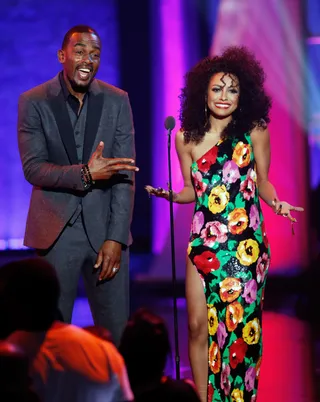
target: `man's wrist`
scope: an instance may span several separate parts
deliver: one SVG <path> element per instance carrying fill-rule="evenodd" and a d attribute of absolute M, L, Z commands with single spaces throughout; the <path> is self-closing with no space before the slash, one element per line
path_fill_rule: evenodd
<path fill-rule="evenodd" d="M 122 249 L 126 247 L 127 247 L 127 245 L 117 240 L 111 239 L 106 239 L 104 242 L 104 243 L 111 242 L 119 245 Z"/>
<path fill-rule="evenodd" d="M 84 189 L 87 190 L 94 184 L 94 180 L 93 179 L 89 168 L 87 164 L 86 164 L 82 166 L 81 171 L 81 179 Z"/>
<path fill-rule="evenodd" d="M 93 169 L 89 167 L 89 165 L 87 165 L 88 167 L 89 172 L 90 172 L 93 183 L 95 182 L 96 178 L 96 173 Z"/>

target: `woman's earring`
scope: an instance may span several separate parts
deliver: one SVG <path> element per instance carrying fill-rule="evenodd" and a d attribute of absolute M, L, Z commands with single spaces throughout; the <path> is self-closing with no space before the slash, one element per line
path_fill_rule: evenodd
<path fill-rule="evenodd" d="M 205 116 L 205 125 L 207 124 L 208 120 L 208 113 L 207 102 L 205 99 L 205 106 L 204 110 Z"/>

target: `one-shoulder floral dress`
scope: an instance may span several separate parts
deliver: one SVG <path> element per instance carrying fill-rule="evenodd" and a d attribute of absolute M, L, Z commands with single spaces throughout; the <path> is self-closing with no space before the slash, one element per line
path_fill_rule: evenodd
<path fill-rule="evenodd" d="M 196 204 L 193 218 L 188 251 L 189 257 L 196 268 L 202 281 L 206 298 L 208 315 L 208 401 L 220 402 L 256 402 L 262 352 L 262 342 L 261 319 L 265 285 L 270 259 L 270 251 L 257 189 L 255 163 L 250 133 L 221 141 L 192 164 L 191 173 L 196 195 Z"/>

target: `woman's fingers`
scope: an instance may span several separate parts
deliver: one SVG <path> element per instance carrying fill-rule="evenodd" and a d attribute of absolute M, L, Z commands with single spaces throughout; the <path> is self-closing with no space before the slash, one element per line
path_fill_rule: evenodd
<path fill-rule="evenodd" d="M 290 213 L 285 213 L 283 214 L 282 215 L 282 216 L 287 218 L 292 222 L 294 223 L 298 221 L 293 217 L 292 216 Z"/>
<path fill-rule="evenodd" d="M 300 207 L 290 206 L 290 210 L 291 210 L 299 212 L 303 212 L 304 210 L 304 208 Z"/>
<path fill-rule="evenodd" d="M 146 184 L 145 189 L 148 192 L 149 196 L 152 195 L 160 197 L 167 198 L 169 194 L 169 192 L 165 190 L 161 187 L 156 188 L 152 186 Z"/>

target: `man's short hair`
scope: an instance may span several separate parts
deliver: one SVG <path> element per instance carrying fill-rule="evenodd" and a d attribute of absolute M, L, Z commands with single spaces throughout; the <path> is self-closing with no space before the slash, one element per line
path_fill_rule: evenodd
<path fill-rule="evenodd" d="M 77 25 L 68 30 L 68 31 L 65 35 L 62 44 L 62 49 L 64 49 L 66 48 L 71 37 L 74 33 L 90 33 L 96 35 L 99 39 L 100 41 L 100 37 L 96 30 L 86 25 Z"/>

